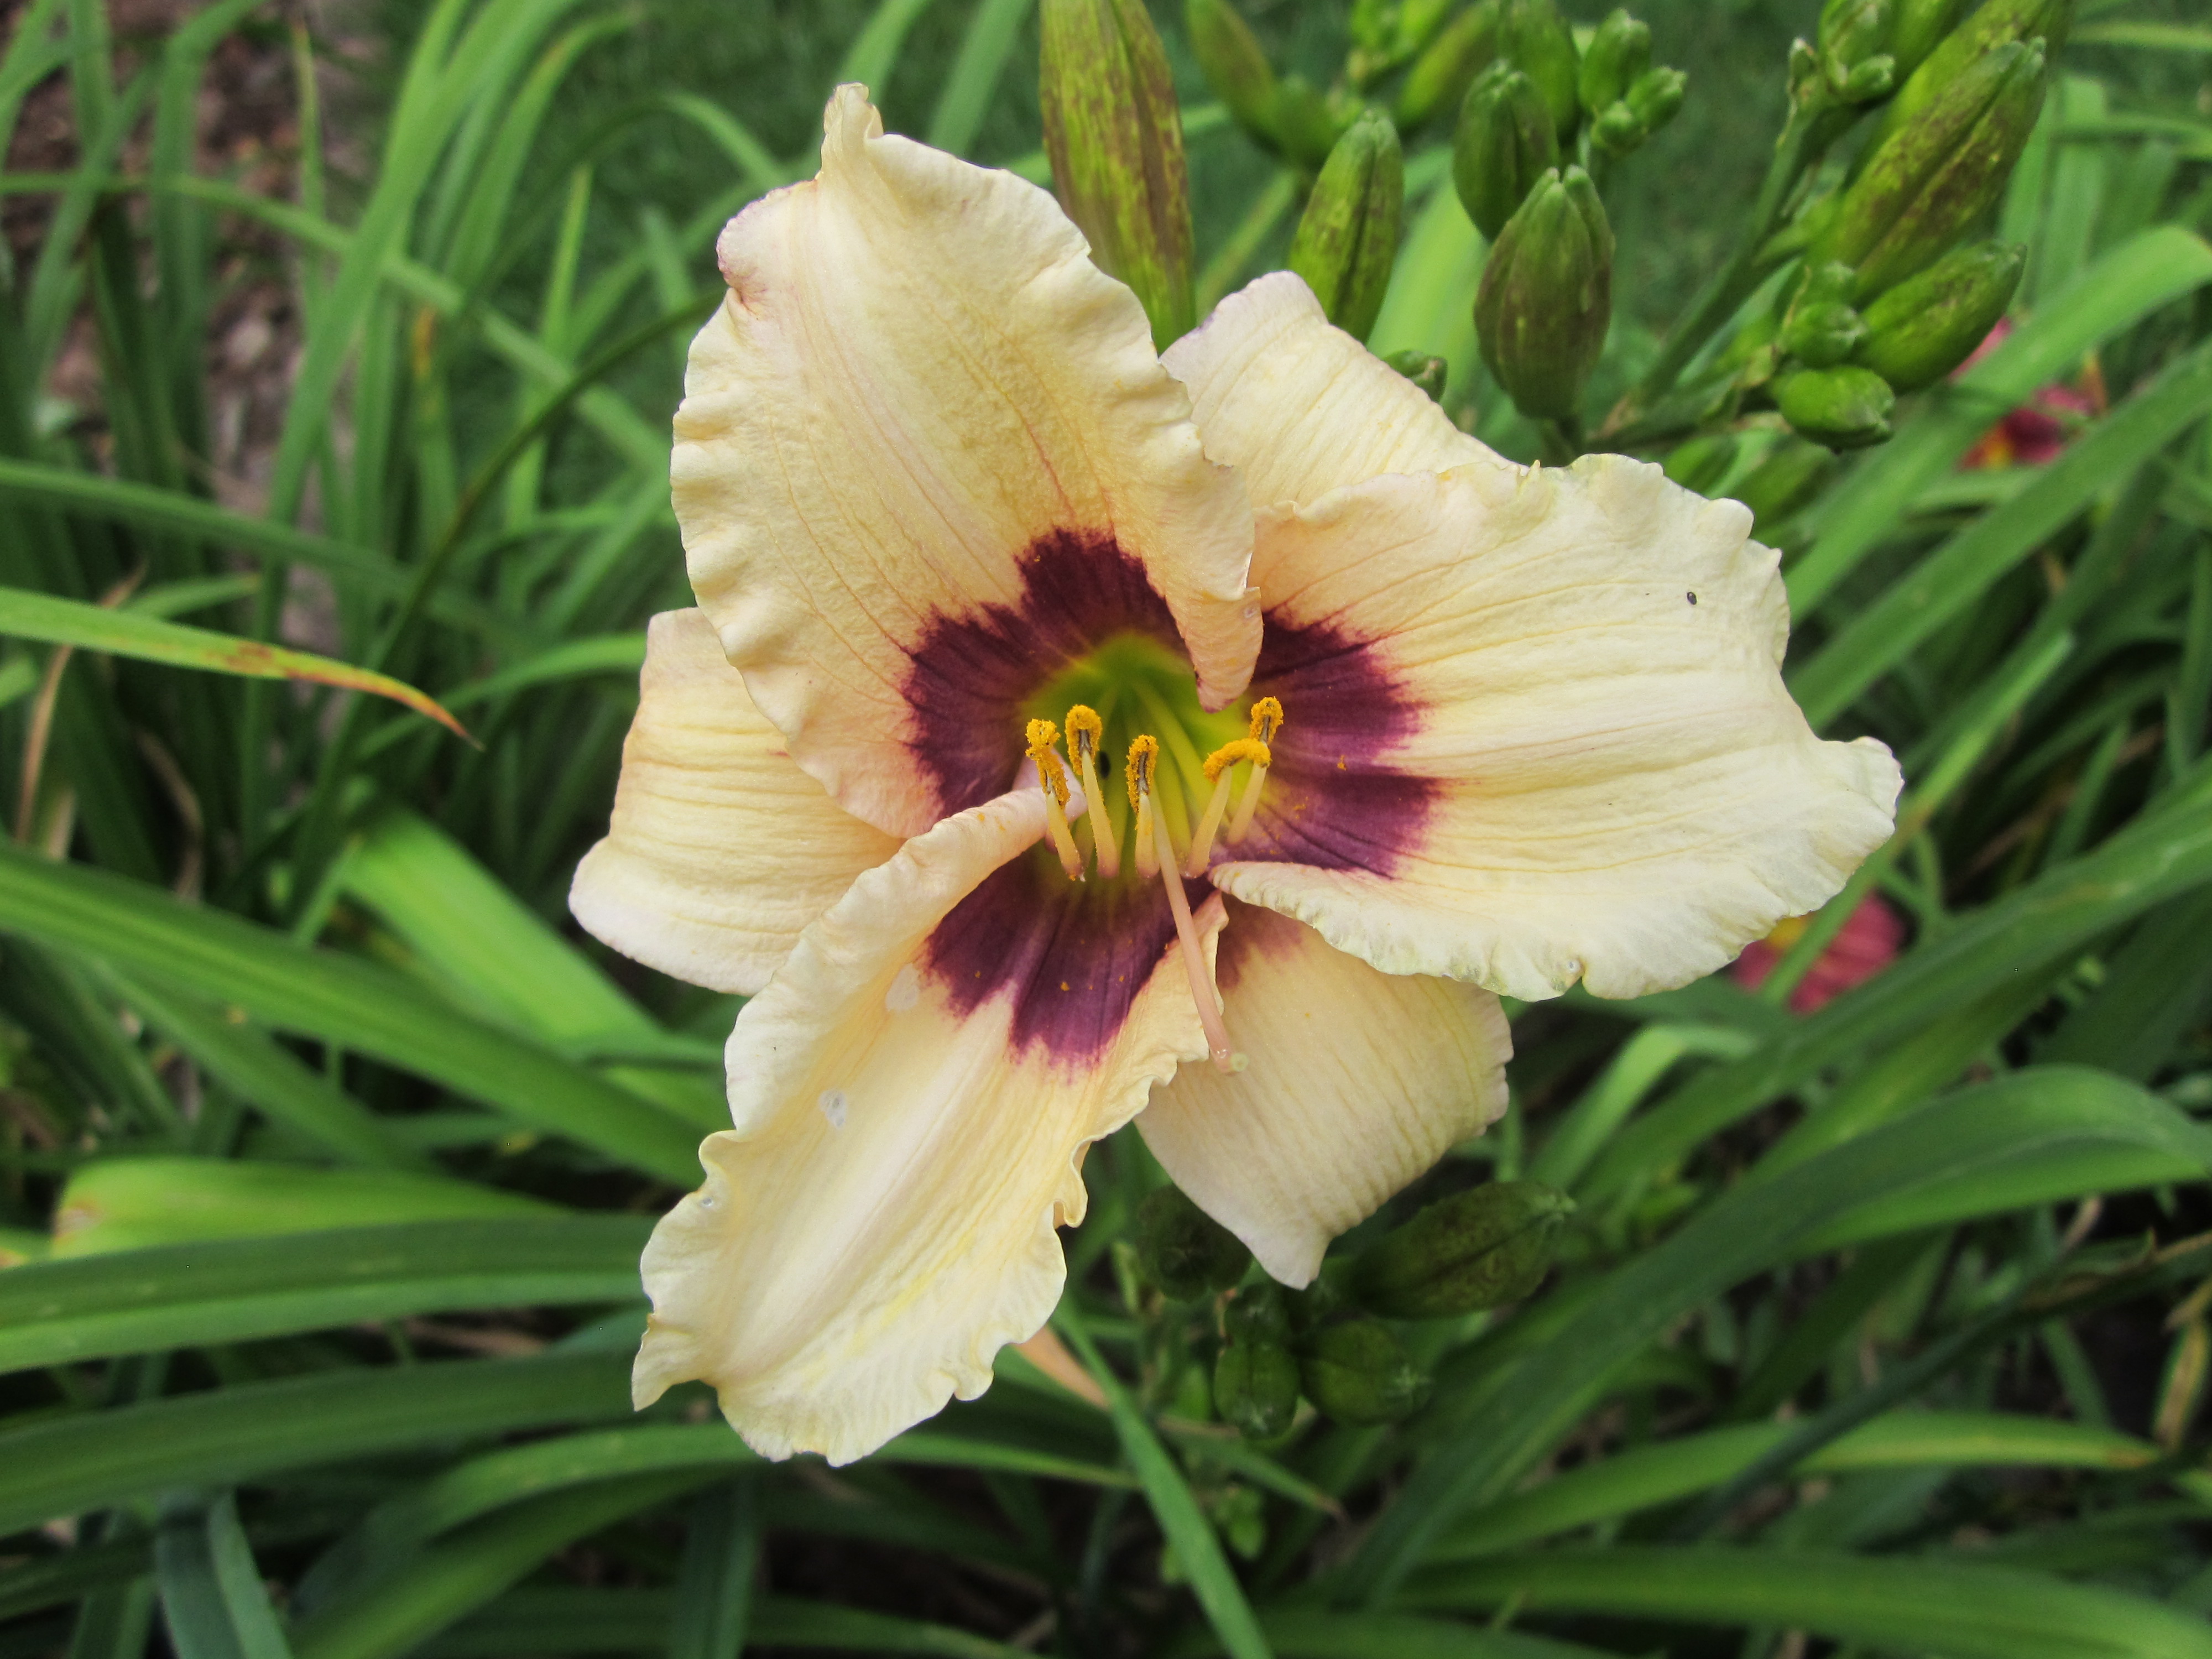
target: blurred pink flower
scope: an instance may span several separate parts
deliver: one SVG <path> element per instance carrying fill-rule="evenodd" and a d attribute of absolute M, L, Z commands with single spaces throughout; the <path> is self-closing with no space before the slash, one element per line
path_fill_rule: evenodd
<path fill-rule="evenodd" d="M 1790 994 L 1788 1006 L 1793 1012 L 1808 1015 L 1843 992 L 1873 976 L 1894 959 L 1903 941 L 1904 925 L 1894 911 L 1876 895 L 1866 896 Z M 1808 915 L 1783 921 L 1766 938 L 1749 945 L 1729 969 L 1732 977 L 1745 988 L 1755 990 L 1765 982 L 1812 920 Z"/>
<path fill-rule="evenodd" d="M 2100 373 L 2093 357 L 2073 384 L 2051 383 L 2038 389 L 2028 403 L 2010 411 L 1979 439 L 1960 464 L 1969 470 L 2043 465 L 2057 458 L 2075 432 L 2106 409 L 2106 395 Z M 2001 343 L 2014 328 L 2010 319 L 2001 319 L 1955 374 L 1963 374 Z"/>

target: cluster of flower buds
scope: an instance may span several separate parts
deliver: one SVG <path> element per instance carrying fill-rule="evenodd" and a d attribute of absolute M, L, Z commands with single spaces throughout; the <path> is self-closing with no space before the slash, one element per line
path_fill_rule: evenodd
<path fill-rule="evenodd" d="M 1686 78 L 1680 70 L 1652 65 L 1649 26 L 1616 9 L 1599 25 L 1582 58 L 1577 88 L 1592 147 L 1614 156 L 1632 151 L 1674 118 L 1685 97 Z"/>
<path fill-rule="evenodd" d="M 1420 1407 L 1430 1382 L 1391 1321 L 1452 1317 L 1522 1300 L 1541 1284 L 1573 1204 L 1565 1194 L 1535 1182 L 1513 1181 L 1481 1185 L 1431 1205 L 1365 1249 L 1346 1267 L 1332 1264 L 1308 1290 L 1289 1292 L 1249 1270 L 1250 1259 L 1239 1244 L 1173 1188 L 1155 1192 L 1139 1206 L 1137 1258 L 1145 1274 L 1173 1300 L 1219 1297 L 1220 1345 L 1212 1370 L 1212 1395 L 1216 1414 L 1252 1439 L 1273 1440 L 1291 1427 L 1301 1395 L 1320 1411 L 1345 1423 L 1373 1424 L 1398 1420 Z"/>
<path fill-rule="evenodd" d="M 1821 15 L 1818 95 L 1846 106 L 1894 92 L 1844 185 L 1808 209 L 1792 236 L 1805 255 L 1802 267 L 1784 293 L 1764 357 L 1773 403 L 1796 432 L 1836 450 L 1877 443 L 1889 437 L 1895 394 L 1929 386 L 1963 362 L 2008 307 L 2023 272 L 2024 250 L 1973 237 L 1999 201 L 2043 106 L 2048 53 L 2068 24 L 2071 0 L 1990 0 L 1960 22 L 1957 0 L 1829 0 Z"/>
<path fill-rule="evenodd" d="M 1500 231 L 1479 284 L 1474 313 L 1478 342 L 1486 366 L 1522 411 L 1534 418 L 1566 421 L 1577 414 L 1583 387 L 1601 352 L 1610 320 L 1613 237 L 1590 176 L 1578 165 L 1545 172 Z"/>
<path fill-rule="evenodd" d="M 1327 94 L 1296 73 L 1278 76 L 1253 32 L 1230 0 L 1186 0 L 1184 17 L 1192 49 L 1212 88 L 1240 126 L 1261 146 L 1310 172 L 1322 168 L 1340 137 L 1360 112 L 1356 99 Z"/>

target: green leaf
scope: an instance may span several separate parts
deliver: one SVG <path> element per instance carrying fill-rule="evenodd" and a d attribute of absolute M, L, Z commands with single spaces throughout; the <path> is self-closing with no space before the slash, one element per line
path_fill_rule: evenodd
<path fill-rule="evenodd" d="M 691 1506 L 666 1650 L 667 1659 L 738 1659 L 744 1646 L 762 1540 L 757 1483 L 742 1476 L 702 1494 Z"/>
<path fill-rule="evenodd" d="M 933 0 L 878 0 L 870 20 L 851 43 L 835 77 L 839 84 L 859 82 L 869 88 L 872 98 L 879 106 L 884 101 L 891 73 L 907 34 Z"/>
<path fill-rule="evenodd" d="M 157 889 L 83 867 L 59 865 L 0 846 L 0 922 L 8 931 L 115 964 L 137 977 L 173 984 L 275 1026 L 331 1042 L 426 1077 L 509 1113 L 519 1121 L 574 1138 L 621 1161 L 687 1186 L 696 1180 L 696 1129 L 536 1044 L 467 1016 L 405 975 L 365 960 L 311 948 L 240 918 L 181 903 Z"/>
<path fill-rule="evenodd" d="M 227 1492 L 210 1505 L 191 1503 L 173 1505 L 163 1515 L 154 1541 L 156 1577 L 173 1647 L 179 1659 L 291 1659 L 290 1650 L 270 1601 L 250 1547 L 239 1523 L 234 1497 Z"/>
<path fill-rule="evenodd" d="M 1461 1414 L 1381 1517 L 1348 1573 L 1376 1600 L 1388 1596 L 1455 1517 L 1477 1502 L 1494 1502 L 1603 1398 L 1613 1377 L 1679 1317 L 1762 1268 L 1797 1258 L 1820 1237 L 1870 1236 L 1884 1224 L 1918 1226 L 1927 1215 L 1998 1212 L 2016 1200 L 2019 1169 L 2063 1170 L 2071 1158 L 2102 1169 L 2127 1154 L 2203 1149 L 2212 1161 L 2212 1136 L 2154 1096 L 2096 1073 L 2054 1067 L 1959 1093 L 1870 1130 L 1776 1176 L 1741 1182 L 1670 1236 L 1599 1279 L 1539 1345 L 1516 1355 L 1471 1408 Z"/>
<path fill-rule="evenodd" d="M 0 634 L 155 662 L 255 678 L 313 682 L 387 697 L 435 720 L 465 738 L 469 735 L 458 720 L 428 695 L 387 676 L 313 654 L 168 622 L 126 610 L 108 608 L 17 588 L 0 588 Z"/>
<path fill-rule="evenodd" d="M 630 1355 L 615 1354 L 550 1355 L 526 1359 L 447 1362 L 376 1369 L 358 1368 L 273 1382 L 258 1382 L 107 1410 L 86 1412 L 0 1432 L 0 1535 L 183 1486 L 249 1482 L 284 1471 L 464 1438 L 567 1423 L 628 1417 Z"/>
<path fill-rule="evenodd" d="M 1512 1602 L 1524 1612 L 1593 1613 L 1698 1624 L 1802 1629 L 1831 1639 L 1910 1653 L 1940 1653 L 1950 1659 L 2204 1659 L 2212 1655 L 2212 1627 L 2191 1614 L 2143 1598 L 2042 1574 L 1940 1559 L 1861 1557 L 1767 1548 L 1619 1547 L 1549 1553 L 1434 1570 L 1408 1587 L 1407 1602 L 1428 1609 L 1481 1608 Z"/>
<path fill-rule="evenodd" d="M 630 1301 L 638 1295 L 637 1258 L 650 1226 L 642 1218 L 572 1215 L 529 1218 L 435 1220 L 217 1240 L 36 1263 L 0 1275 L 0 1371 L 219 1343 L 462 1309 Z"/>
<path fill-rule="evenodd" d="M 534 1587 L 513 1592 L 419 1650 L 422 1659 L 506 1659 L 515 1653 L 552 1654 L 658 1651 L 672 1612 L 672 1591 Z M 1029 1651 L 943 1626 L 881 1613 L 769 1595 L 757 1599 L 750 1624 L 750 1635 L 763 1647 L 939 1656 L 942 1659 L 1028 1659 Z"/>
<path fill-rule="evenodd" d="M 965 153 L 980 129 L 1005 67 L 1036 0 L 981 0 L 963 35 L 961 48 L 933 112 L 925 140 L 931 147 L 957 155 Z"/>

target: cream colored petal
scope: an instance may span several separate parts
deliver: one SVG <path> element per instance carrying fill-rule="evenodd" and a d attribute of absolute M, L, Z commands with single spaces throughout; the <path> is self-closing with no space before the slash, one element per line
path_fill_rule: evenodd
<path fill-rule="evenodd" d="M 1161 961 L 1103 1048 L 1079 1065 L 1014 1041 L 1015 998 L 997 993 L 972 1006 L 929 953 L 932 931 L 978 884 L 1042 836 L 1041 796 L 1029 788 L 947 820 L 864 876 L 801 939 L 774 980 L 741 1012 L 726 1051 L 735 1128 L 702 1146 L 707 1182 L 661 1221 L 644 1256 L 644 1279 L 655 1309 L 634 1376 L 641 1407 L 680 1380 L 707 1378 L 746 1442 L 769 1457 L 815 1450 L 840 1463 L 861 1456 L 958 1395 L 972 1399 L 988 1385 L 995 1351 L 1035 1334 L 1056 1303 L 1065 1275 L 1055 1227 L 1080 1220 L 1086 1200 L 1078 1166 L 1083 1147 L 1127 1120 L 1182 1059 L 1203 1056 L 1205 1042 L 1179 962 Z M 1206 921 L 1218 929 L 1221 905 L 1209 901 Z"/>
<path fill-rule="evenodd" d="M 649 624 L 639 708 L 626 741 L 609 832 L 580 862 L 570 892 L 570 909 L 588 932 L 633 959 L 688 981 L 745 995 L 759 990 L 801 933 L 863 872 L 896 853 L 899 842 L 844 811 L 790 759 L 783 738 L 757 710 L 702 612 L 690 610 L 657 615 Z"/>
<path fill-rule="evenodd" d="M 1300 1287 L 1314 1279 L 1328 1243 L 1433 1165 L 1447 1148 L 1479 1133 L 1504 1110 L 1510 1035 L 1497 997 L 1476 987 L 1424 975 L 1387 975 L 1328 945 L 1314 931 L 1282 915 L 1232 902 L 1216 966 L 1233 1037 L 1250 1060 L 1244 1073 L 1226 1076 L 1209 1066 L 1187 1066 L 1156 1094 L 1137 1126 L 1176 1185 L 1249 1245 L 1270 1276 Z"/>
<path fill-rule="evenodd" d="M 1775 553 L 1746 539 L 1750 514 L 1736 502 L 1710 502 L 1666 481 L 1657 466 L 1594 456 L 1564 471 L 1540 469 L 1519 477 L 1479 465 L 1440 475 L 1380 478 L 1263 521 L 1259 565 L 1270 602 L 1268 648 L 1256 690 L 1279 695 L 1289 711 L 1256 853 L 1298 861 L 1230 863 L 1213 872 L 1225 891 L 1308 921 L 1332 943 L 1389 972 L 1447 975 L 1525 1000 L 1554 995 L 1579 979 L 1599 996 L 1627 997 L 1677 986 L 1717 969 L 1783 918 L 1818 908 L 1890 832 L 1900 775 L 1882 744 L 1818 741 L 1783 687 L 1777 667 L 1788 630 Z M 1362 684 L 1371 700 L 1353 731 L 1345 713 Z"/>
<path fill-rule="evenodd" d="M 1207 454 L 1240 471 L 1254 504 L 1309 503 L 1331 489 L 1389 472 L 1425 472 L 1478 463 L 1510 466 L 1484 445 L 1455 428 L 1436 402 L 1349 335 L 1333 326 L 1302 278 L 1283 270 L 1264 276 L 1221 302 L 1203 325 L 1170 348 L 1163 362 L 1188 388 Z"/>
<path fill-rule="evenodd" d="M 1260 625 L 1246 583 L 1253 529 L 1242 483 L 1204 456 L 1184 390 L 1159 365 L 1137 299 L 1091 264 L 1083 237 L 1036 186 L 884 133 L 863 88 L 845 86 L 828 106 L 820 176 L 757 201 L 725 228 L 717 251 L 731 293 L 694 343 L 676 428 L 672 489 L 696 592 L 761 708 L 791 738 L 794 757 L 847 807 L 890 832 L 911 836 L 987 795 L 954 799 L 930 769 L 928 708 L 952 702 L 957 720 L 1005 720 L 1008 777 L 1023 746 L 1014 708 L 967 710 L 961 700 L 982 658 L 1039 684 L 1064 664 L 1039 638 L 1113 626 L 1132 577 L 1170 634 L 1180 629 L 1210 707 L 1232 701 L 1249 676 Z"/>

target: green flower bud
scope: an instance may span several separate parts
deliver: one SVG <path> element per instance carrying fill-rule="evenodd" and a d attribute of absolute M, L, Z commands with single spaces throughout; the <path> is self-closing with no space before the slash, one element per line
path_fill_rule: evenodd
<path fill-rule="evenodd" d="M 1686 75 L 1680 70 L 1663 66 L 1647 70 L 1632 84 L 1623 100 L 1638 118 L 1643 135 L 1647 137 L 1667 125 L 1680 109 L 1686 97 Z"/>
<path fill-rule="evenodd" d="M 1851 67 L 1835 87 L 1840 101 L 1851 105 L 1868 103 L 1888 95 L 1895 83 L 1894 61 L 1884 53 L 1863 60 Z"/>
<path fill-rule="evenodd" d="M 1221 1349 L 1215 1363 L 1212 1382 L 1214 1407 L 1219 1416 L 1249 1438 L 1275 1439 L 1289 1428 L 1295 1415 L 1300 1382 L 1299 1363 L 1280 1340 L 1261 1339 L 1235 1341 Z"/>
<path fill-rule="evenodd" d="M 1816 495 L 1837 467 L 1836 457 L 1827 449 L 1815 444 L 1793 439 L 1781 445 L 1759 463 L 1735 488 L 1730 494 L 1753 514 L 1753 534 L 1765 538 Z"/>
<path fill-rule="evenodd" d="M 1441 403 L 1448 380 L 1449 366 L 1445 359 L 1412 348 L 1385 355 L 1383 361 L 1389 367 L 1410 380 L 1435 401 Z"/>
<path fill-rule="evenodd" d="M 1601 112 L 1623 97 L 1628 88 L 1650 67 L 1650 36 L 1649 26 L 1617 9 L 1600 24 L 1582 58 L 1578 75 L 1579 102 L 1584 112 Z"/>
<path fill-rule="evenodd" d="M 1378 1319 L 1353 1316 L 1324 1326 L 1308 1336 L 1300 1353 L 1300 1376 L 1304 1393 L 1322 1412 L 1349 1424 L 1379 1424 L 1398 1420 L 1419 1407 L 1427 1397 L 1430 1383 L 1394 1333 Z"/>
<path fill-rule="evenodd" d="M 1894 0 L 1827 0 L 1821 11 L 1818 32 L 1818 52 L 1821 72 L 1830 90 L 1844 102 L 1854 105 L 1887 94 L 1893 84 L 1894 62 L 1887 51 L 1894 28 Z"/>
<path fill-rule="evenodd" d="M 1352 1292 L 1369 1310 L 1393 1317 L 1425 1318 L 1463 1314 L 1522 1299 L 1536 1289 L 1549 1265 L 1558 1236 L 1576 1205 L 1566 1194 L 1538 1182 L 1510 1180 L 1476 1187 L 1427 1206 L 1412 1220 L 1395 1230 L 1361 1255 L 1353 1267 Z"/>
<path fill-rule="evenodd" d="M 1483 72 L 1468 91 L 1455 132 L 1453 155 L 1453 181 L 1469 216 L 1486 238 L 1495 240 L 1539 178 L 1559 164 L 1556 129 L 1542 97 L 1528 75 L 1501 61 Z"/>
<path fill-rule="evenodd" d="M 1498 52 L 1501 0 L 1478 0 L 1476 4 L 1454 19 L 1414 61 L 1392 112 L 1401 131 L 1410 133 L 1444 112 L 1455 109 L 1476 76 L 1494 60 Z"/>
<path fill-rule="evenodd" d="M 1863 301 L 1929 264 L 1998 198 L 2039 112 L 2044 93 L 2044 52 L 2040 43 L 2004 45 L 1978 60 L 1885 144 L 1848 188 L 1838 212 L 1813 250 L 1817 258 L 1850 264 L 1859 270 L 1855 295 Z"/>
<path fill-rule="evenodd" d="M 1233 1286 L 1243 1275 L 1251 1258 L 1245 1246 L 1175 1187 L 1164 1187 L 1150 1193 L 1138 1207 L 1134 1226 L 1139 1261 L 1147 1274 L 1171 1300 L 1192 1300 Z"/>
<path fill-rule="evenodd" d="M 1939 41 L 1953 28 L 1967 0 L 1897 0 L 1888 50 L 1900 81 L 1909 78 L 1925 60 Z"/>
<path fill-rule="evenodd" d="M 1293 1324 L 1289 1303 L 1281 1288 L 1272 1281 L 1267 1280 L 1237 1290 L 1226 1304 L 1222 1316 L 1224 1331 L 1230 1342 L 1268 1341 L 1287 1345 L 1292 1339 Z"/>
<path fill-rule="evenodd" d="M 1541 94 L 1561 142 L 1572 135 L 1577 119 L 1578 56 L 1571 31 L 1552 0 L 1502 0 L 1498 55 L 1523 70 Z"/>
<path fill-rule="evenodd" d="M 1801 370 L 1781 377 L 1775 385 L 1775 399 L 1785 420 L 1801 434 L 1838 451 L 1883 442 L 1891 435 L 1890 417 L 1895 397 L 1888 384 L 1871 370 L 1854 366 Z"/>
<path fill-rule="evenodd" d="M 1870 155 L 1936 100 L 1980 59 L 2005 46 L 2042 40 L 2051 56 L 2062 47 L 2071 22 L 2074 0 L 1990 0 L 1949 33 L 1930 27 L 1933 20 L 1917 15 L 1909 3 L 1895 30 L 1899 75 L 1905 76 L 1892 105 L 1885 111 L 1867 149 Z M 1907 73 L 1908 54 L 1923 36 L 1935 43 Z"/>
<path fill-rule="evenodd" d="M 1128 284 L 1146 307 L 1156 343 L 1163 349 L 1190 329 L 1195 320 L 1191 278 L 1192 232 L 1180 113 L 1164 51 L 1142 0 L 1042 0 L 1040 86 L 1045 137 L 1056 194 L 1063 208 L 1087 238 L 1099 267 Z"/>
<path fill-rule="evenodd" d="M 1523 412 L 1534 417 L 1567 418 L 1576 413 L 1583 386 L 1601 352 L 1609 323 L 1613 237 L 1595 190 L 1583 169 L 1571 166 L 1564 176 L 1548 172 L 1500 233 L 1484 270 L 1474 306 L 1478 339 L 1486 365 Z"/>
<path fill-rule="evenodd" d="M 1868 325 L 1856 310 L 1841 302 L 1832 301 L 1795 309 L 1781 332 L 1779 341 L 1784 351 L 1808 365 L 1817 368 L 1829 367 L 1847 360 L 1868 338 Z"/>
<path fill-rule="evenodd" d="M 1710 495 L 1734 465 L 1741 445 L 1739 438 L 1730 433 L 1711 433 L 1690 438 L 1667 456 L 1662 468 L 1669 480 L 1696 493 Z"/>
<path fill-rule="evenodd" d="M 1300 75 L 1285 75 L 1278 83 L 1272 118 L 1281 153 L 1304 167 L 1316 170 L 1323 165 L 1349 122 L 1340 115 L 1325 94 Z"/>
<path fill-rule="evenodd" d="M 1311 288 L 1331 322 L 1361 340 L 1371 331 L 1382 306 L 1398 245 L 1404 198 L 1402 151 L 1395 127 L 1381 112 L 1370 111 L 1354 122 L 1334 148 L 1316 184 L 1292 240 L 1287 265 Z"/>
<path fill-rule="evenodd" d="M 1403 63 L 1426 46 L 1451 15 L 1456 0 L 1404 0 L 1398 9 L 1395 33 L 1389 49 L 1392 63 Z"/>
<path fill-rule="evenodd" d="M 1278 80 L 1256 37 L 1230 0 L 1185 0 L 1184 20 L 1192 51 L 1207 82 L 1237 122 L 1251 136 L 1270 149 L 1279 148 L 1281 142 L 1274 126 Z"/>
<path fill-rule="evenodd" d="M 1590 140 L 1596 148 L 1613 155 L 1626 155 L 1642 145 L 1647 135 L 1643 124 L 1626 101 L 1618 100 L 1595 116 L 1590 123 Z"/>
<path fill-rule="evenodd" d="M 1857 355 L 1859 362 L 1881 376 L 1897 392 L 1913 391 L 1939 380 L 1967 358 L 2003 314 L 2020 283 L 2026 261 L 2027 247 L 1990 240 L 1963 246 L 1883 295 L 1867 310 L 1865 319 L 1869 337 Z"/>

